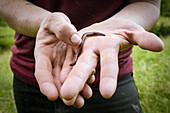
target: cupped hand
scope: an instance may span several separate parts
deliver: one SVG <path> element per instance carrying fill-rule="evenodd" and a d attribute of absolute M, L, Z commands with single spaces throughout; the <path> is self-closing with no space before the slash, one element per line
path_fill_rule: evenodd
<path fill-rule="evenodd" d="M 119 69 L 118 64 L 118 54 L 119 52 L 124 50 L 133 45 L 137 45 L 143 49 L 144 49 L 157 52 L 163 50 L 164 46 L 162 41 L 155 35 L 144 30 L 143 28 L 136 24 L 125 20 L 115 19 L 113 22 L 115 23 L 110 23 L 107 21 L 100 23 L 95 24 L 80 31 L 79 30 L 79 35 L 81 35 L 86 32 L 100 32 L 105 34 L 107 36 L 99 36 L 87 37 L 83 47 L 82 53 L 79 57 L 77 62 L 69 74 L 64 74 L 61 78 L 63 82 L 63 84 L 61 88 L 61 94 L 64 99 L 68 99 L 68 100 L 76 97 L 83 89 L 89 77 L 91 76 L 95 69 L 99 58 L 100 60 L 101 65 L 100 76 L 100 83 L 99 87 L 101 95 L 105 98 L 110 98 L 114 93 L 116 89 L 117 85 L 117 78 Z M 67 64 L 68 63 L 66 59 L 65 64 Z"/>
<path fill-rule="evenodd" d="M 60 96 L 61 81 L 60 83 L 60 73 L 62 69 L 65 58 L 67 52 L 68 54 L 73 50 L 68 48 L 73 48 L 70 46 L 75 46 L 74 48 L 80 44 L 81 43 L 81 39 L 77 33 L 76 29 L 75 28 L 70 22 L 70 21 L 64 14 L 60 13 L 54 13 L 45 18 L 44 21 L 43 21 L 37 34 L 36 40 L 35 53 L 35 62 L 36 60 L 35 69 L 35 76 L 40 88 L 41 92 L 50 100 L 56 100 L 59 95 L 63 101 L 69 105 L 74 104 L 75 106 L 79 106 L 84 100 L 82 96 L 81 95 L 77 95 L 73 100 L 63 100 L 65 99 Z M 90 93 L 85 90 L 90 90 L 88 86 L 86 86 L 84 91 L 86 96 L 89 97 Z M 71 67 L 68 68 L 71 70 Z"/>

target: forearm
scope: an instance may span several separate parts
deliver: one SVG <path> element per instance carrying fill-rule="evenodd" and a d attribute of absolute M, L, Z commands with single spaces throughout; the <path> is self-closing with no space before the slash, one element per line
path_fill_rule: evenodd
<path fill-rule="evenodd" d="M 35 37 L 37 33 L 41 23 L 43 19 L 49 15 L 51 13 L 41 8 L 36 6 L 25 0 L 1 0 L 0 7 L 0 14 L 5 20 L 9 26 L 15 30 L 15 31 L 28 36 Z"/>
<path fill-rule="evenodd" d="M 139 25 L 145 29 L 146 30 L 150 30 L 152 27 L 156 22 L 159 17 L 159 12 L 160 12 L 159 8 L 160 2 L 159 0 L 155 0 L 153 3 L 148 1 L 146 2 L 142 2 L 141 1 L 145 1 L 143 0 L 137 0 L 140 1 L 140 2 L 134 2 L 131 3 L 125 7 L 120 11 L 112 17 L 107 20 L 102 22 L 104 24 L 111 23 L 113 24 L 108 24 L 114 26 L 114 23 L 115 19 L 118 19 L 127 21 L 135 23 Z"/>
<path fill-rule="evenodd" d="M 132 44 L 136 45 L 136 44 L 140 45 L 140 43 L 142 43 L 146 42 L 146 40 L 149 42 L 153 42 L 151 40 L 154 39 L 148 36 L 153 35 L 153 37 L 157 37 L 153 34 L 145 31 L 148 30 L 154 25 L 154 24 L 157 20 L 159 16 L 159 5 L 155 5 L 150 2 L 135 2 L 137 3 L 132 3 L 123 8 L 123 9 L 113 16 L 106 20 L 99 23 L 94 24 L 86 28 L 81 30 L 80 33 L 88 32 L 93 31 L 91 32 L 96 31 L 103 33 L 107 35 L 114 34 L 114 35 L 118 35 L 126 40 L 127 40 Z M 156 51 L 160 50 L 159 51 L 163 49 L 163 43 L 161 43 L 159 49 L 155 49 Z M 158 43 L 161 42 L 158 38 L 158 37 L 156 38 Z M 142 34 L 145 34 L 145 37 L 143 37 L 144 35 Z M 159 2 L 160 1 L 156 2 L 159 3 Z M 139 37 L 143 36 L 142 37 L 142 38 Z M 145 39 L 147 38 L 149 39 Z M 122 48 L 121 50 L 123 50 Z M 146 35 L 147 33 L 147 36 Z M 136 43 L 137 42 L 139 43 Z"/>

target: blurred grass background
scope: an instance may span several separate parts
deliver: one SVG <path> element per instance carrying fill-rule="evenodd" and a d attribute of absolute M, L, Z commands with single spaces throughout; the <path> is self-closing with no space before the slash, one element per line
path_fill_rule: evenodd
<path fill-rule="evenodd" d="M 165 45 L 165 49 L 161 52 L 160 53 L 156 53 L 140 49 L 141 48 L 137 47 L 134 48 L 132 56 L 134 61 L 134 78 L 139 91 L 141 102 L 140 100 L 141 104 L 144 113 L 170 113 L 170 65 L 170 36 L 165 37 L 167 38 L 162 38 L 163 41 Z"/>
<path fill-rule="evenodd" d="M 134 47 L 132 56 L 134 61 L 134 78 L 138 88 L 140 96 L 140 100 L 142 107 L 144 113 L 170 113 L 170 58 L 170 1 L 168 0 L 162 0 L 161 11 L 161 16 L 158 21 L 152 29 L 151 32 L 155 33 L 156 34 L 162 39 L 165 45 L 165 49 L 162 52 L 156 53 L 140 49 L 140 48 L 136 46 Z M 10 61 L 11 54 L 12 54 L 10 49 L 11 47 L 14 43 L 14 31 L 10 28 L 7 25 L 4 20 L 0 17 L 0 113 L 16 113 L 16 109 L 15 107 L 12 89 L 12 85 L 13 75 L 10 69 L 9 61 Z"/>

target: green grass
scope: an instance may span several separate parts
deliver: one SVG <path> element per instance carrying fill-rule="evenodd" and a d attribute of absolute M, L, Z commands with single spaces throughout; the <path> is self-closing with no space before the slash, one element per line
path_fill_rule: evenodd
<path fill-rule="evenodd" d="M 156 24 L 159 25 L 163 23 L 167 25 L 165 26 L 170 26 L 170 21 L 169 23 L 170 19 L 169 17 L 166 17 L 160 16 Z"/>
<path fill-rule="evenodd" d="M 163 39 L 163 40 L 165 44 L 165 48 L 162 52 L 158 53 L 156 53 L 140 49 L 141 48 L 137 47 L 134 48 L 132 56 L 134 60 L 134 76 L 139 92 L 141 100 L 141 103 L 144 113 L 169 113 L 170 105 L 170 66 L 169 68 L 170 62 L 170 36 L 168 37 Z"/>
<path fill-rule="evenodd" d="M 0 26 L 0 47 L 4 49 L 9 49 L 14 43 L 14 30 L 11 29 L 7 26 Z"/>
<path fill-rule="evenodd" d="M 156 53 L 140 49 L 140 48 L 136 46 L 134 47 L 132 56 L 134 60 L 134 77 L 139 91 L 141 102 L 142 107 L 144 113 L 168 113 L 170 112 L 169 107 L 170 109 L 170 66 L 169 68 L 170 62 L 170 36 L 169 36 L 162 38 L 165 44 L 165 48 L 162 52 Z M 6 24 L 1 23 L 3 26 L 0 25 L 0 113 L 16 113 L 16 109 L 15 107 L 12 89 L 12 81 L 13 75 L 11 71 L 10 70 L 9 62 L 11 54 L 10 48 L 12 44 L 13 45 L 14 41 L 13 34 L 14 36 L 14 31 L 5 25 Z M 167 21 L 165 17 L 160 21 Z"/>
<path fill-rule="evenodd" d="M 0 113 L 16 113 L 16 110 L 14 102 L 12 87 L 12 81 L 13 75 L 10 69 L 10 65 L 9 63 L 11 55 L 10 47 L 13 45 L 14 41 L 14 31 L 7 26 L 6 24 L 1 21 L 0 28 Z"/>
<path fill-rule="evenodd" d="M 13 75 L 10 69 L 9 63 L 10 55 L 11 57 L 11 52 L 10 50 L 2 51 L 1 49 L 0 54 L 0 113 L 15 113 L 16 111 L 14 104 L 14 101 L 12 87 L 12 75 Z"/>

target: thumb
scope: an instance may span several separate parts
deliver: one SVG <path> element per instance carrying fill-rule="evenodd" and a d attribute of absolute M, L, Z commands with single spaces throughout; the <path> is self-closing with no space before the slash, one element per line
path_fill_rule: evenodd
<path fill-rule="evenodd" d="M 74 45 L 78 46 L 81 42 L 81 37 L 77 34 L 77 30 L 76 29 L 72 24 L 66 23 L 64 25 L 64 23 L 60 25 L 56 24 L 58 25 L 53 24 L 52 26 L 48 26 L 48 28 L 50 31 L 51 32 L 55 34 L 58 39 L 70 45 Z"/>
<path fill-rule="evenodd" d="M 160 38 L 154 34 L 146 31 L 137 31 L 135 32 L 126 32 L 127 36 L 128 34 L 128 39 L 130 42 L 131 43 L 134 45 L 138 45 L 140 48 L 148 50 L 155 52 L 159 52 L 163 50 L 164 49 L 164 45 Z"/>

